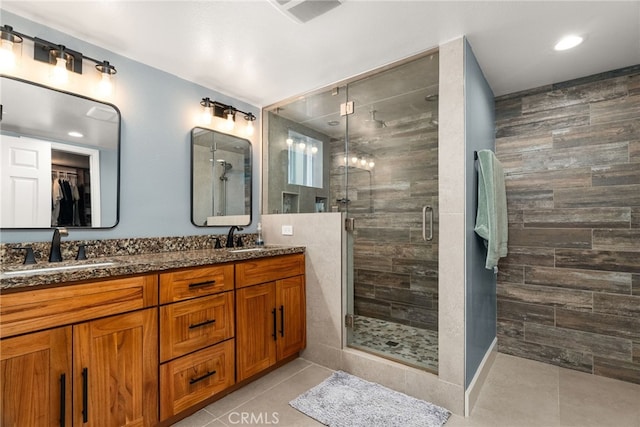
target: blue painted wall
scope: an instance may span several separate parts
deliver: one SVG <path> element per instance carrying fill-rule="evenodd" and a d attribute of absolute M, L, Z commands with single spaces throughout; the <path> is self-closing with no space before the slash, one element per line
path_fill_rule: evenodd
<path fill-rule="evenodd" d="M 465 324 L 465 389 L 469 386 L 484 356 L 496 336 L 496 277 L 492 271 L 485 269 L 486 251 L 483 240 L 476 235 L 474 231 L 477 203 L 477 173 L 474 158 L 474 152 L 483 149 L 495 150 L 494 96 L 479 66 L 469 43 L 465 40 L 464 68 L 465 94 L 465 162 L 466 210 L 465 214 L 466 228 L 466 244 L 465 253 L 466 261 Z"/>
<path fill-rule="evenodd" d="M 1 23 L 13 26 L 16 31 L 60 44 L 94 58 L 108 60 L 118 69 L 115 99 L 111 102 L 119 107 L 122 117 L 121 144 L 120 222 L 115 228 L 106 230 L 71 230 L 68 239 L 104 239 L 134 237 L 183 236 L 223 233 L 228 227 L 196 228 L 190 222 L 190 131 L 196 124 L 195 118 L 200 110 L 199 100 L 206 96 L 259 116 L 261 109 L 224 95 L 224 88 L 206 88 L 93 45 L 11 13 L 0 10 Z M 253 150 L 253 223 L 246 231 L 254 231 L 259 213 L 260 167 L 259 136 L 252 138 Z M 51 239 L 51 230 L 2 230 L 0 239 L 3 243 L 45 241 Z M 256 136 L 260 134 L 260 121 L 255 121 Z M 33 54 L 25 50 L 21 55 L 28 57 Z"/>

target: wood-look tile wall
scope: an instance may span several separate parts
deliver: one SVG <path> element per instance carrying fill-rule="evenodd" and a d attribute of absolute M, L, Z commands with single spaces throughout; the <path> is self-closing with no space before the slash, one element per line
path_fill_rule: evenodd
<path fill-rule="evenodd" d="M 502 352 L 608 377 L 640 383 L 640 65 L 633 67 L 496 98 L 496 152 L 505 169 L 509 218 L 509 255 L 501 261 L 498 279 L 498 349 Z"/>

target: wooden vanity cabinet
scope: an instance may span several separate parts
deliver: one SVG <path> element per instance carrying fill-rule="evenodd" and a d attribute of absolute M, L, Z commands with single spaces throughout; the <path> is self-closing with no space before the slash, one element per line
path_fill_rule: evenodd
<path fill-rule="evenodd" d="M 304 254 L 293 254 L 151 274 L 47 288 L 28 289 L 0 294 L 0 426 L 145 426 L 168 425 L 228 391 L 238 382 L 252 377 L 279 362 L 295 355 L 306 346 Z"/>
<path fill-rule="evenodd" d="M 155 426 L 158 420 L 157 276 L 138 276 L 92 283 L 25 291 L 0 295 L 0 328 L 2 335 L 0 350 L 2 369 L 2 426 L 26 425 L 61 426 L 83 425 L 126 426 Z"/>
<path fill-rule="evenodd" d="M 240 262 L 236 264 L 236 315 L 237 329 L 236 333 L 237 347 L 237 380 L 242 381 L 257 374 L 278 362 L 297 353 L 306 347 L 306 315 L 304 254 L 297 254 Z"/>
<path fill-rule="evenodd" d="M 191 268 L 160 274 L 160 369 L 160 419 L 164 421 L 210 398 L 235 384 L 234 366 L 235 352 L 234 291 L 234 264 L 223 264 L 211 266 Z"/>

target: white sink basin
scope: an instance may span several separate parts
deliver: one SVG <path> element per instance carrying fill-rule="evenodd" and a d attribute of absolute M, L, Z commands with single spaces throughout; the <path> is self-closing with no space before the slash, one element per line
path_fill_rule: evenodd
<path fill-rule="evenodd" d="M 257 251 L 261 251 L 265 249 L 263 248 L 257 248 L 257 247 L 255 248 L 237 249 L 229 250 L 229 252 L 235 253 L 250 252 Z"/>
<path fill-rule="evenodd" d="M 24 270 L 7 271 L 2 273 L 3 277 L 18 275 L 40 274 L 40 273 L 61 271 L 79 269 L 84 269 L 102 267 L 110 266 L 116 264 L 113 262 L 100 262 L 102 263 L 84 264 L 51 267 L 39 268 L 35 268 Z"/>

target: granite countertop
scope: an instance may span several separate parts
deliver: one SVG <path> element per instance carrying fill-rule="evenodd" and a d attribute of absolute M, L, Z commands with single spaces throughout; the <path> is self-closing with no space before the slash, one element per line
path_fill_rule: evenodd
<path fill-rule="evenodd" d="M 297 253 L 304 253 L 304 246 L 282 246 L 268 245 L 259 249 L 250 247 L 230 249 L 207 249 L 184 251 L 149 253 L 125 256 L 109 256 L 92 258 L 84 261 L 65 261 L 58 263 L 41 262 L 34 265 L 23 265 L 13 266 L 8 270 L 4 265 L 0 273 L 0 291 L 25 288 L 33 289 L 34 287 L 137 274 L 160 272 L 173 269 L 200 266 Z"/>

